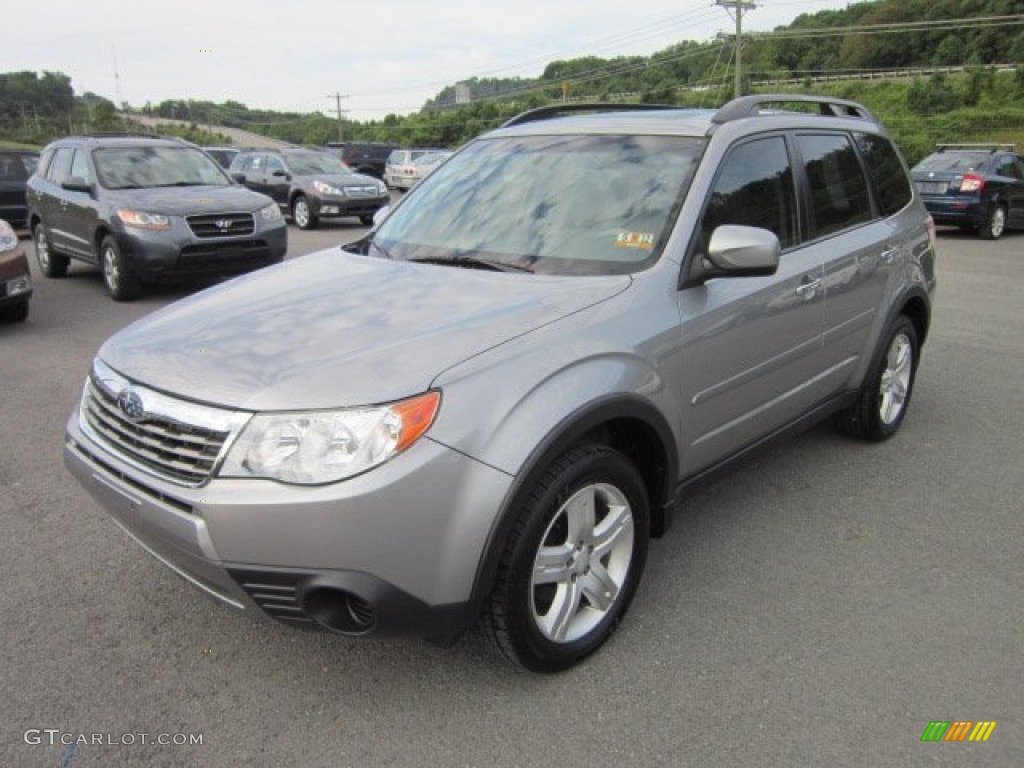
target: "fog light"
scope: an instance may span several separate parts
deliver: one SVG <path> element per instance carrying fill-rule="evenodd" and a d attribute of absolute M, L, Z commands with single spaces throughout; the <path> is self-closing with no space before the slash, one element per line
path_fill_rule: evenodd
<path fill-rule="evenodd" d="M 8 281 L 6 289 L 7 296 L 13 296 L 19 294 L 28 292 L 31 288 L 31 282 L 29 276 L 24 276 Z"/>

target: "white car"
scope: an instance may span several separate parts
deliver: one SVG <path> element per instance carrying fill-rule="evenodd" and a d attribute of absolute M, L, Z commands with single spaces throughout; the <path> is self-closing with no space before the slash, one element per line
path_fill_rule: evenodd
<path fill-rule="evenodd" d="M 389 188 L 402 189 L 409 189 L 420 177 L 415 175 L 414 161 L 425 155 L 439 152 L 440 150 L 426 148 L 424 149 L 399 149 L 392 151 L 387 160 L 385 168 L 384 181 Z"/>

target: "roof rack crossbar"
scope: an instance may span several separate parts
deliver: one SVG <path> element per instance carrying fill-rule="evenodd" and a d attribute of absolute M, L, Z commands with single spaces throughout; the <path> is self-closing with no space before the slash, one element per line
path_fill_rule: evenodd
<path fill-rule="evenodd" d="M 679 110 L 679 106 L 641 103 L 575 103 L 551 105 L 537 108 L 524 112 L 509 119 L 500 127 L 504 128 L 558 116 L 586 112 L 636 111 L 657 110 Z"/>
<path fill-rule="evenodd" d="M 818 104 L 820 115 L 839 117 L 851 117 L 877 123 L 877 119 L 866 107 L 856 102 L 837 98 L 807 95 L 783 94 L 756 94 L 741 97 L 731 100 L 718 110 L 712 118 L 713 123 L 722 124 L 736 120 L 761 114 L 761 107 L 770 104 L 803 103 Z"/>

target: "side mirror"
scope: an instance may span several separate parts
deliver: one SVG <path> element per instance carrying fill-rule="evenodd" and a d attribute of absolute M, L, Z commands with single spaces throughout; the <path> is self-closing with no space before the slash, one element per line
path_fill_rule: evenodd
<path fill-rule="evenodd" d="M 90 193 L 92 192 L 92 185 L 83 178 L 81 177 L 68 177 L 61 183 L 61 187 L 66 190 Z"/>
<path fill-rule="evenodd" d="M 236 182 L 242 184 L 246 183 L 246 174 L 238 172 L 230 173 L 231 178 Z"/>
<path fill-rule="evenodd" d="M 727 276 L 764 276 L 774 274 L 779 266 L 781 246 L 777 236 L 767 229 L 736 225 L 723 225 L 713 230 L 708 247 L 707 260 L 712 264 L 712 272 L 706 277 Z"/>

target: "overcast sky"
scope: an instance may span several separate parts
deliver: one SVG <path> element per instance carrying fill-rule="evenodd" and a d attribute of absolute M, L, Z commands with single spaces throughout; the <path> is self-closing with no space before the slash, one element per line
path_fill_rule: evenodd
<path fill-rule="evenodd" d="M 30 23 L 8 24 L 0 50 L 0 71 L 60 71 L 70 77 L 76 93 L 90 91 L 137 106 L 173 98 L 241 102 L 250 107 L 333 114 L 336 91 L 348 96 L 340 103 L 352 119 L 365 120 L 414 111 L 446 85 L 472 77 L 536 77 L 550 61 L 589 55 L 609 57 L 650 53 L 682 40 L 706 41 L 735 27 L 728 13 L 711 0 L 476 0 L 293 0 L 271 3 L 260 0 L 163 1 L 143 0 L 32 0 L 21 8 Z M 769 30 L 804 13 L 845 7 L 849 0 L 761 0 L 755 10 L 744 13 L 744 29 Z"/>

